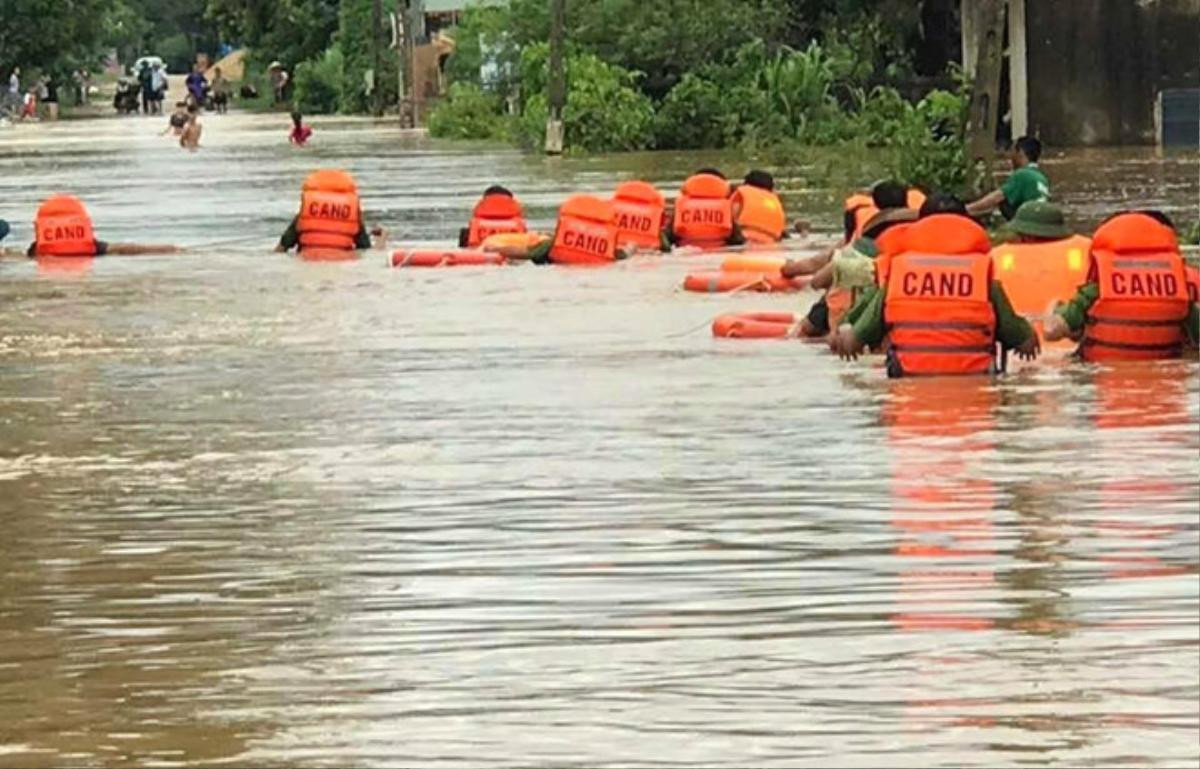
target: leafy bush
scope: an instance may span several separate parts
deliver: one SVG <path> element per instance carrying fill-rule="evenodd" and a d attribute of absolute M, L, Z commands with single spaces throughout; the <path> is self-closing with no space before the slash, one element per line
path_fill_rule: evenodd
<path fill-rule="evenodd" d="M 479 140 L 484 139 L 502 138 L 506 133 L 506 123 L 500 112 L 500 98 L 483 90 L 480 86 L 465 82 L 459 82 L 451 85 L 447 95 L 430 114 L 428 125 L 430 135 L 439 138 Z"/>
<path fill-rule="evenodd" d="M 304 113 L 325 114 L 336 112 L 339 104 L 344 73 L 344 57 L 339 47 L 335 45 L 327 50 L 320 60 L 302 62 L 296 69 L 295 74 L 293 99 L 296 109 Z"/>
<path fill-rule="evenodd" d="M 688 72 L 672 89 L 659 107 L 655 121 L 655 133 L 657 146 L 685 149 L 696 149 L 720 147 L 726 143 L 725 127 L 726 120 L 732 113 L 728 110 L 726 98 L 717 84 Z"/>
<path fill-rule="evenodd" d="M 567 103 L 563 116 L 566 147 L 589 152 L 620 151 L 643 149 L 653 145 L 654 110 L 649 98 L 636 89 L 637 75 L 617 66 L 608 64 L 592 54 L 573 54 L 566 59 Z M 517 129 L 520 144 L 528 148 L 538 148 L 542 144 L 548 108 L 546 89 L 548 55 L 544 44 L 526 48 L 522 60 L 522 81 L 529 96 Z"/>
<path fill-rule="evenodd" d="M 905 116 L 890 144 L 896 151 L 890 170 L 895 177 L 930 190 L 936 190 L 961 196 L 966 193 L 967 173 L 965 146 L 962 137 L 962 129 L 967 103 L 966 94 L 935 90 L 915 105 L 906 104 Z"/>

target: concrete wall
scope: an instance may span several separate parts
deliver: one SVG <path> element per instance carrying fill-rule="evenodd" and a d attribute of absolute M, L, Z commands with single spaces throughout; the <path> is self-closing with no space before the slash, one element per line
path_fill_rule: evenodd
<path fill-rule="evenodd" d="M 1149 143 L 1154 141 L 1154 108 L 1157 91 L 1170 87 L 1195 87 L 1200 84 L 1200 0 L 1026 0 L 1029 130 L 1051 145 L 1092 145 Z"/>

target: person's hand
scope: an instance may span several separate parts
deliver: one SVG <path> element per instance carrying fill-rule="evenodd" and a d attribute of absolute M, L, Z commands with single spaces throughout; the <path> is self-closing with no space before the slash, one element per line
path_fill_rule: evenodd
<path fill-rule="evenodd" d="M 1015 349 L 1017 356 L 1022 360 L 1031 361 L 1038 357 L 1040 350 L 1040 343 L 1036 333 L 1031 333 L 1025 341 Z"/>
<path fill-rule="evenodd" d="M 793 278 L 798 274 L 797 269 L 798 265 L 794 260 L 788 259 L 780 268 L 780 273 L 782 277 L 789 279 Z"/>
<path fill-rule="evenodd" d="M 841 359 L 849 361 L 856 360 L 862 349 L 862 345 L 854 334 L 853 327 L 848 324 L 844 324 L 830 334 L 830 342 L 831 350 L 838 354 Z"/>

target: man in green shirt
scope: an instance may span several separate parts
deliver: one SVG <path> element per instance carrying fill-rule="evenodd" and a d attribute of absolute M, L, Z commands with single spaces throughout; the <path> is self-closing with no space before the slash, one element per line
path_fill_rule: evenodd
<path fill-rule="evenodd" d="M 1006 219 L 1011 220 L 1022 204 L 1032 201 L 1047 201 L 1050 197 L 1050 182 L 1037 165 L 1042 149 L 1041 142 L 1034 137 L 1024 136 L 1015 141 L 1011 157 L 1014 170 L 1002 186 L 968 205 L 967 212 L 973 217 L 979 217 L 998 209 Z"/>

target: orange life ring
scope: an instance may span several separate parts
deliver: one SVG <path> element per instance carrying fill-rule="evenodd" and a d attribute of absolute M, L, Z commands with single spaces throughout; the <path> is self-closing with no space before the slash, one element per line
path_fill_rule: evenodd
<path fill-rule="evenodd" d="M 779 312 L 762 312 L 758 313 L 727 314 L 717 317 L 712 324 L 713 337 L 747 339 L 789 338 L 793 336 L 799 319 L 793 313 Z"/>
<path fill-rule="evenodd" d="M 506 259 L 502 254 L 477 250 L 437 250 L 404 249 L 393 252 L 390 263 L 394 267 L 423 267 L 427 268 L 440 267 L 475 266 L 501 265 L 506 263 Z"/>
<path fill-rule="evenodd" d="M 778 274 L 780 270 L 787 260 L 782 257 L 742 254 L 728 256 L 721 264 L 721 270 L 729 272 L 761 272 L 769 274 Z"/>
<path fill-rule="evenodd" d="M 684 279 L 683 288 L 688 291 L 703 293 L 724 293 L 736 290 L 746 290 L 760 292 L 775 292 L 784 293 L 798 291 L 807 286 L 808 279 L 794 280 L 787 279 L 778 274 L 773 275 L 758 271 L 735 272 L 719 271 L 690 273 Z"/>
<path fill-rule="evenodd" d="M 324 247 L 301 247 L 297 256 L 306 261 L 350 261 L 358 259 L 360 255 L 358 251 L 353 249 L 330 248 Z"/>

